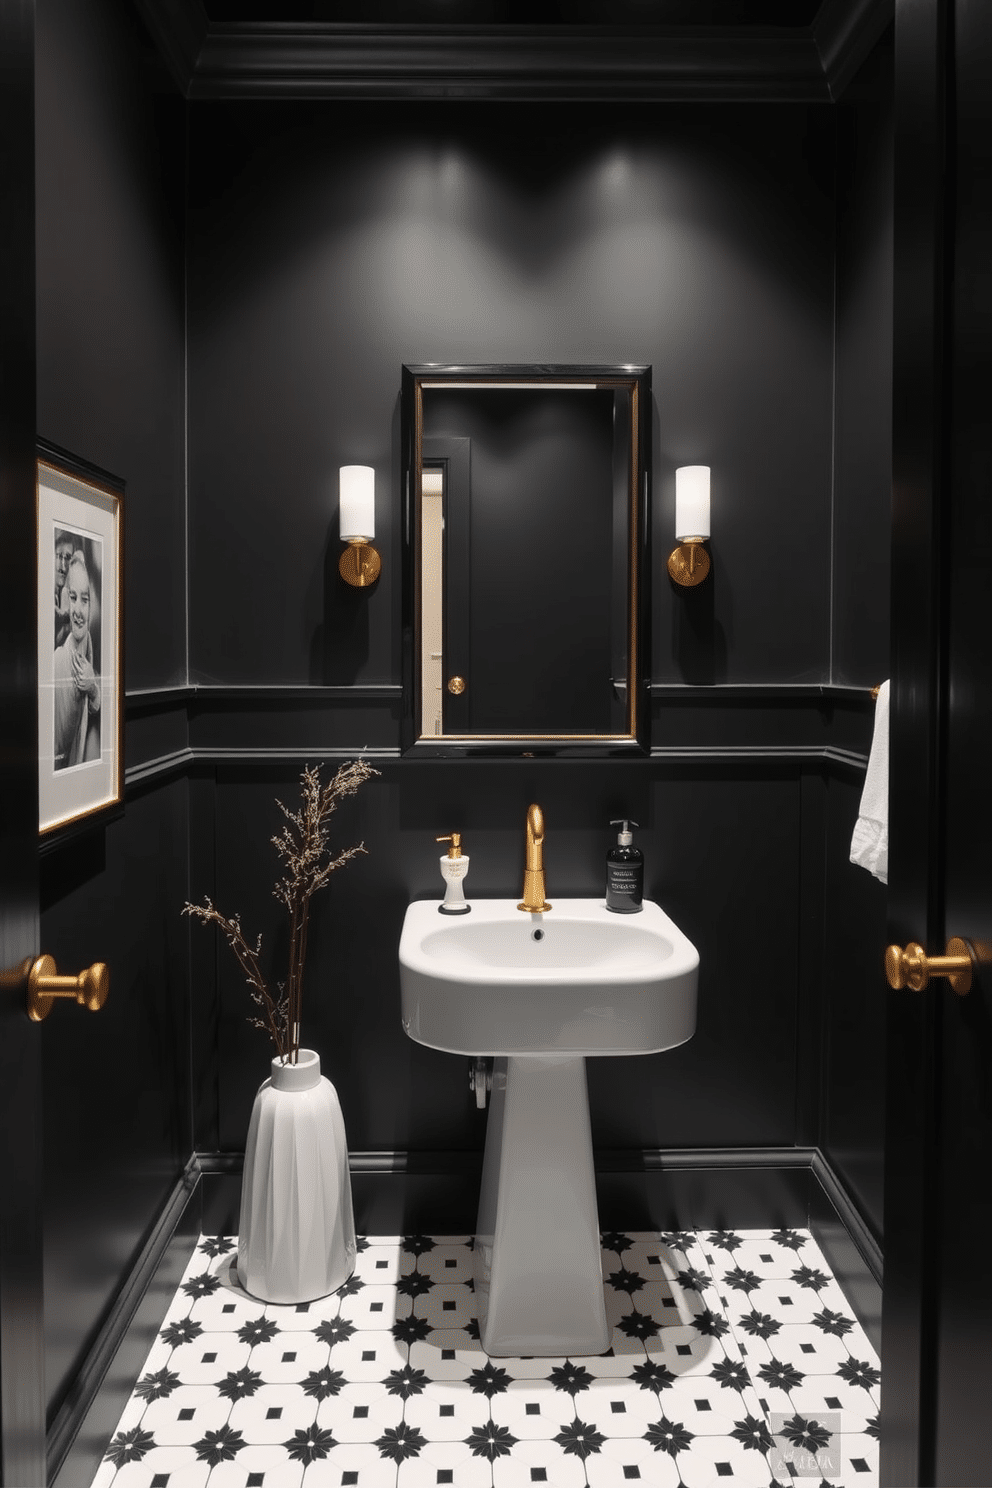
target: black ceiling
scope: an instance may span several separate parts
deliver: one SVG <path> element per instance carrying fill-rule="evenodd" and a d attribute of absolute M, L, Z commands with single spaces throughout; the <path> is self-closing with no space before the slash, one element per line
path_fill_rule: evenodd
<path fill-rule="evenodd" d="M 814 23 L 822 0 L 205 0 L 204 7 L 210 23 L 328 23 L 430 25 L 503 25 L 690 26 L 697 30 L 710 27 L 779 28 L 808 28 Z"/>
<path fill-rule="evenodd" d="M 831 102 L 837 99 L 892 19 L 895 0 L 133 0 L 174 78 L 186 98 L 294 98 L 613 103 L 722 100 Z"/>

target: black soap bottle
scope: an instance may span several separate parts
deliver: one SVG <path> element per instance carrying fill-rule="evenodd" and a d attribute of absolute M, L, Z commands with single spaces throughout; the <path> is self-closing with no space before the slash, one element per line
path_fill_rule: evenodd
<path fill-rule="evenodd" d="M 639 825 L 626 819 L 612 821 L 611 825 L 621 825 L 616 844 L 607 854 L 606 906 L 608 910 L 619 913 L 639 913 L 643 907 L 643 855 L 640 850 L 632 845 L 632 833 L 629 827 Z"/>

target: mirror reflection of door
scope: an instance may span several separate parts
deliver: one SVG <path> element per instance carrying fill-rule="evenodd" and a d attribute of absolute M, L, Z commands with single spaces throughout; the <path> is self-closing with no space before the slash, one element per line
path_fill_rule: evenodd
<path fill-rule="evenodd" d="M 570 381 L 421 381 L 417 580 L 419 589 L 419 739 L 624 739 L 634 734 L 629 680 L 636 616 L 637 403 L 632 378 L 619 383 L 587 377 Z"/>

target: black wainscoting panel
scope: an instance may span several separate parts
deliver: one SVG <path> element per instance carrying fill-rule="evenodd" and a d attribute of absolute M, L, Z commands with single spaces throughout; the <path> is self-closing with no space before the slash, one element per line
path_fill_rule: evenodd
<path fill-rule="evenodd" d="M 818 1144 L 866 1221 L 876 1240 L 881 1241 L 883 1229 L 883 1201 L 886 1043 L 885 1022 L 888 992 L 883 969 L 887 889 L 864 869 L 849 862 L 851 836 L 857 816 L 864 779 L 858 772 L 838 770 L 829 779 L 825 842 L 825 921 L 827 928 L 823 978 L 823 1015 L 819 1038 L 823 1062 L 823 1093 Z"/>
<path fill-rule="evenodd" d="M 674 533 L 674 468 L 708 461 L 713 469 L 713 577 L 695 597 L 660 584 L 655 604 L 655 675 L 672 683 L 757 680 L 818 682 L 828 679 L 833 297 L 833 122 L 831 109 L 810 104 L 589 109 L 583 106 L 241 102 L 192 104 L 190 290 L 191 664 L 195 681 L 274 684 L 387 680 L 399 677 L 399 460 L 397 406 L 402 362 L 651 362 L 655 397 L 655 567 L 660 570 Z M 374 590 L 341 606 L 335 565 L 337 468 L 357 460 L 377 471 L 377 535 L 385 570 Z M 788 555 L 779 564 L 769 552 L 769 533 L 788 533 Z"/>
<path fill-rule="evenodd" d="M 37 7 L 38 430 L 44 437 L 125 478 L 125 667 L 130 687 L 185 681 L 184 306 L 184 172 L 185 126 L 183 105 L 132 10 L 114 0 L 48 0 Z"/>
<path fill-rule="evenodd" d="M 397 749 L 399 741 L 401 699 L 400 688 L 385 686 L 380 689 L 313 688 L 309 689 L 193 689 L 189 706 L 190 743 L 197 749 L 213 751 L 284 751 L 352 748 Z"/>
<path fill-rule="evenodd" d="M 645 855 L 645 893 L 664 907 L 699 949 L 700 967 L 696 1033 L 682 1048 L 638 1059 L 588 1061 L 594 1143 L 608 1147 L 659 1146 L 775 1145 L 794 1141 L 795 1057 L 801 859 L 799 773 L 795 766 L 735 764 L 733 768 L 652 766 L 647 830 L 637 835 Z"/>
<path fill-rule="evenodd" d="M 868 691 L 827 687 L 668 687 L 656 684 L 652 689 L 652 748 L 656 751 L 685 748 L 718 750 L 739 748 L 772 754 L 792 749 L 813 751 L 825 749 L 867 757 L 873 724 L 873 708 Z"/>
<path fill-rule="evenodd" d="M 460 829 L 471 861 L 467 896 L 518 897 L 522 880 L 525 813 L 531 799 L 541 803 L 547 822 L 545 860 L 549 895 L 602 895 L 611 818 L 626 814 L 638 820 L 646 863 L 645 892 L 663 905 L 699 947 L 702 961 L 698 1032 L 684 1048 L 636 1060 L 590 1060 L 590 1095 L 595 1141 L 609 1147 L 788 1143 L 793 1141 L 801 831 L 799 767 L 791 763 L 738 762 L 692 768 L 655 762 L 494 761 L 429 763 L 405 760 L 381 763 L 382 776 L 339 810 L 332 839 L 340 847 L 364 839 L 370 853 L 342 869 L 314 910 L 310 933 L 303 1042 L 315 1046 L 340 1093 L 351 1147 L 360 1150 L 476 1150 L 483 1142 L 485 1120 L 467 1086 L 467 1060 L 423 1048 L 404 1036 L 400 1023 L 397 949 L 405 905 L 413 898 L 441 896 L 436 834 Z M 267 841 L 280 824 L 274 796 L 291 805 L 296 793 L 296 767 L 283 763 L 217 765 L 216 880 L 191 883 L 194 898 L 208 892 L 224 913 L 241 913 L 246 934 L 264 933 L 266 954 L 284 955 L 284 930 L 271 891 L 276 861 Z M 245 1020 L 251 1010 L 241 974 L 225 945 L 219 947 L 220 1150 L 242 1149 L 254 1090 L 268 1072 L 268 1043 Z M 216 931 L 194 926 L 193 935 L 215 939 Z"/>
<path fill-rule="evenodd" d="M 129 771 L 140 772 L 161 761 L 183 755 L 189 744 L 188 706 L 186 689 L 177 689 L 174 694 L 155 694 L 146 699 L 140 696 L 127 698 L 125 702 L 125 764 Z"/>
<path fill-rule="evenodd" d="M 187 929 L 179 914 L 186 884 L 187 784 L 182 778 L 129 802 L 122 818 L 45 855 L 42 865 L 42 942 L 65 971 L 75 971 L 100 959 L 110 966 L 111 990 L 105 1007 L 95 1015 L 72 1003 L 58 1004 L 38 1031 L 44 1054 L 46 1355 L 50 1411 L 58 1408 L 134 1257 L 190 1153 Z"/>
<path fill-rule="evenodd" d="M 190 1056 L 193 1150 L 216 1152 L 219 1148 L 219 1036 L 218 971 L 221 956 L 231 955 L 218 936 L 205 934 L 197 921 L 185 918 L 188 960 L 191 1031 Z M 169 907 L 178 915 L 187 896 L 191 902 L 202 903 L 205 894 L 214 897 L 216 880 L 215 843 L 216 782 L 213 767 L 199 763 L 189 772 L 189 839 L 187 877 L 181 889 L 181 900 Z"/>
<path fill-rule="evenodd" d="M 889 556 L 891 513 L 892 341 L 892 52 L 890 35 L 876 50 L 846 91 L 837 111 L 838 143 L 835 493 L 833 536 L 834 588 L 832 671 L 835 682 L 873 686 L 889 675 Z"/>

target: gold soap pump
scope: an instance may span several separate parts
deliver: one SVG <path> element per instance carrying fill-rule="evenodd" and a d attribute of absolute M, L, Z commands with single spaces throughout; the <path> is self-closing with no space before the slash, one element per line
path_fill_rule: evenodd
<path fill-rule="evenodd" d="M 444 901 L 437 907 L 440 913 L 450 915 L 460 915 L 470 913 L 471 907 L 464 899 L 463 880 L 467 875 L 470 859 L 461 852 L 461 834 L 456 832 L 449 835 L 436 837 L 436 841 L 450 843 L 449 851 L 440 858 L 440 869 L 447 886 Z"/>

